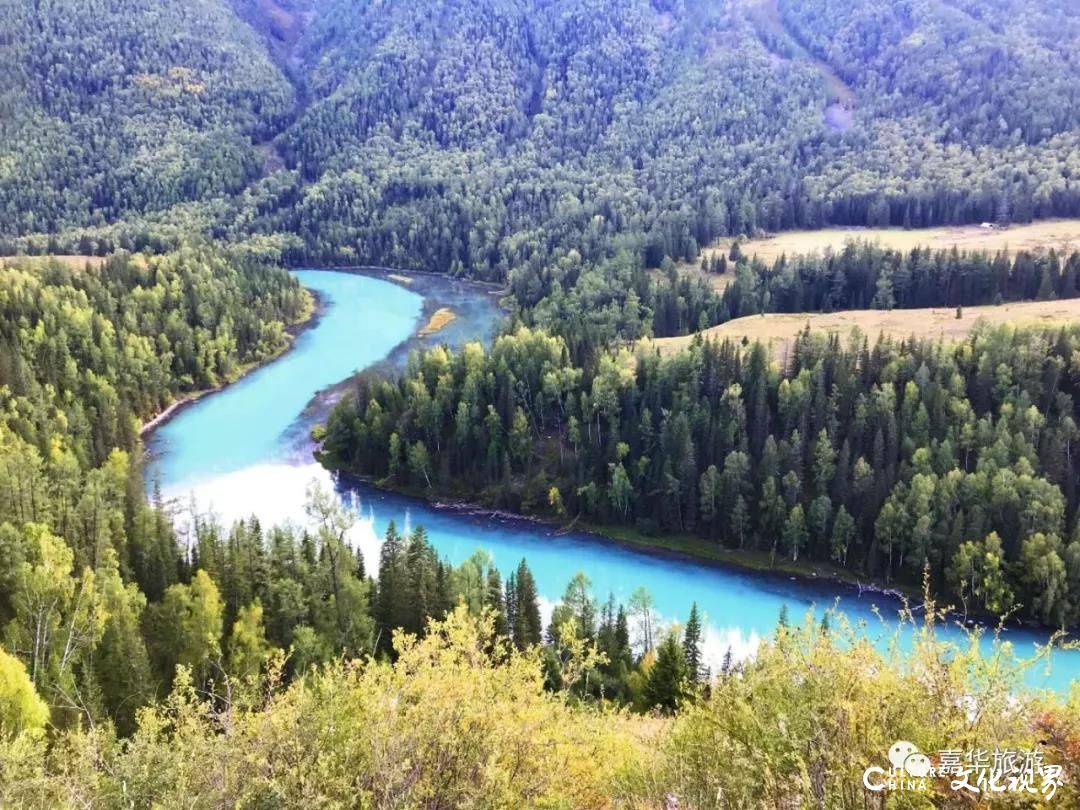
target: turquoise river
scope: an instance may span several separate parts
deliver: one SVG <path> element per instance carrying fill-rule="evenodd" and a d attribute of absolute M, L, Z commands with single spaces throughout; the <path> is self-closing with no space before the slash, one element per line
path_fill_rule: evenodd
<path fill-rule="evenodd" d="M 303 270 L 296 273 L 301 283 L 317 293 L 323 305 L 317 323 L 300 333 L 289 353 L 224 390 L 182 409 L 149 436 L 149 486 L 157 486 L 175 506 L 181 531 L 192 511 L 215 514 L 226 523 L 255 513 L 264 522 L 303 522 L 305 491 L 314 482 L 333 487 L 358 516 L 351 538 L 364 552 L 370 571 L 377 559 L 379 539 L 391 519 L 401 527 L 423 525 L 440 554 L 456 564 L 483 548 L 505 575 L 524 557 L 535 574 L 547 612 L 575 573 L 582 570 L 591 580 L 594 594 L 603 601 L 610 593 L 623 602 L 637 586 L 644 586 L 653 596 L 663 621 L 684 620 L 694 600 L 706 616 L 706 650 L 714 666 L 729 648 L 737 658 L 751 653 L 760 639 L 773 633 L 782 606 L 786 604 L 794 621 L 811 608 L 819 612 L 833 605 L 883 644 L 896 635 L 902 647 L 911 644 L 912 632 L 907 626 L 895 633 L 896 600 L 885 594 L 710 565 L 664 553 L 646 553 L 581 533 L 558 534 L 549 526 L 484 513 L 440 508 L 354 482 L 337 481 L 312 460 L 309 430 L 326 412 L 334 397 L 332 386 L 348 378 L 354 371 L 379 364 L 393 368 L 418 343 L 444 342 L 454 345 L 470 339 L 490 340 L 499 312 L 491 295 L 475 287 L 418 275 L 406 286 L 372 274 Z M 1056 650 L 1050 666 L 1030 670 L 1026 678 L 1032 686 L 1065 690 L 1080 673 L 1080 651 Z M 453 307 L 460 317 L 438 336 L 420 339 L 413 336 L 436 302 Z M 1046 636 L 1011 628 L 1004 637 L 1025 656 Z M 937 632 L 959 638 L 959 628 L 945 624 Z"/>

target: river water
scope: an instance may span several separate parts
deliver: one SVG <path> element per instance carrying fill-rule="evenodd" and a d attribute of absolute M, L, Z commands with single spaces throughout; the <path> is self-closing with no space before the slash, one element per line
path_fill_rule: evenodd
<path fill-rule="evenodd" d="M 468 339 L 490 340 L 499 313 L 492 296 L 481 289 L 439 278 L 416 277 L 413 285 L 403 286 L 378 277 L 338 272 L 297 270 L 299 281 L 318 294 L 323 305 L 317 324 L 301 333 L 289 353 L 224 390 L 183 409 L 149 437 L 148 486 L 159 485 L 165 498 L 175 503 L 181 528 L 192 509 L 216 515 L 225 523 L 254 514 L 264 523 L 303 522 L 305 490 L 314 483 L 334 488 L 358 516 L 351 538 L 363 551 L 369 571 L 377 566 L 379 540 L 390 520 L 407 529 L 423 524 L 437 552 L 456 565 L 480 549 L 488 553 L 505 576 L 525 557 L 536 578 L 546 615 L 577 571 L 587 574 L 600 601 L 612 594 L 624 603 L 635 588 L 643 585 L 652 595 L 662 621 L 685 620 L 693 601 L 705 615 L 705 657 L 715 668 L 729 648 L 736 658 L 751 654 L 760 639 L 774 633 L 781 607 L 786 605 L 793 622 L 808 612 L 834 607 L 883 646 L 893 639 L 903 648 L 911 647 L 913 630 L 896 626 L 897 602 L 891 597 L 821 582 L 807 582 L 710 565 L 668 554 L 637 551 L 582 533 L 559 534 L 545 525 L 483 513 L 469 513 L 441 508 L 354 482 L 333 478 L 311 459 L 310 426 L 324 418 L 334 396 L 315 396 L 359 370 L 373 365 L 400 366 L 410 347 L 423 343 L 445 342 L 455 346 Z M 1054 651 L 1052 667 L 1028 671 L 1029 685 L 1065 691 L 1080 674 L 1080 651 Z M 413 337 L 435 306 L 450 305 L 460 317 L 438 336 L 421 339 Z M 1014 629 L 1005 634 L 1020 655 L 1030 654 L 1045 635 Z M 961 641 L 959 628 L 944 624 L 937 632 Z"/>

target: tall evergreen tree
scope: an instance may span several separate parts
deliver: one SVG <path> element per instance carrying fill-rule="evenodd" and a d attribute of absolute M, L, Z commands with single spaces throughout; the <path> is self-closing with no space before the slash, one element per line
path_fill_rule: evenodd
<path fill-rule="evenodd" d="M 684 629 L 683 645 L 690 681 L 698 681 L 703 673 L 703 665 L 701 649 L 702 635 L 702 627 L 696 602 L 693 602 L 691 608 L 689 618 Z"/>
<path fill-rule="evenodd" d="M 542 642 L 543 628 L 539 605 L 539 596 L 534 578 L 524 558 L 517 568 L 515 577 L 516 587 L 516 612 L 513 639 L 519 650 Z"/>
<path fill-rule="evenodd" d="M 501 637 L 510 638 L 510 627 L 508 622 L 506 606 L 502 584 L 498 570 L 493 566 L 488 569 L 487 576 L 487 590 L 485 602 L 485 607 L 491 609 L 495 615 L 495 631 Z"/>
<path fill-rule="evenodd" d="M 674 633 L 668 633 L 657 649 L 656 659 L 649 672 L 644 691 L 644 697 L 649 706 L 658 707 L 667 711 L 674 711 L 689 697 L 691 676 L 684 651 Z"/>
<path fill-rule="evenodd" d="M 391 649 L 392 636 L 395 629 L 408 626 L 412 614 L 409 603 L 411 584 L 409 580 L 404 543 L 396 528 L 396 524 L 391 520 L 388 526 L 380 552 L 379 574 L 375 613 L 379 636 L 379 649 L 389 653 Z"/>

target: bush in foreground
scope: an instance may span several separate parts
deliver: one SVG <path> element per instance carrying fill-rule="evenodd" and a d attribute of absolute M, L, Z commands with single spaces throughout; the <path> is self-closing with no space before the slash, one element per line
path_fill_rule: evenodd
<path fill-rule="evenodd" d="M 0 735 L 0 805 L 126 807 L 601 808 L 899 808 L 987 806 L 953 792 L 945 780 L 930 780 L 926 792 L 869 793 L 861 787 L 864 768 L 884 763 L 887 750 L 896 740 L 911 740 L 925 752 L 947 749 L 1036 749 L 1064 770 L 1053 806 L 1076 807 L 1080 759 L 1080 689 L 1066 702 L 1022 689 L 1022 673 L 1040 661 L 1018 661 L 1005 643 L 983 655 L 974 636 L 964 648 L 940 642 L 927 621 L 910 653 L 895 647 L 884 653 L 843 626 L 827 631 L 811 620 L 764 643 L 754 659 L 731 669 L 671 717 L 631 715 L 544 688 L 542 664 L 536 651 L 518 652 L 496 638 L 490 614 L 477 619 L 461 607 L 442 622 L 432 622 L 424 639 L 397 633 L 395 663 L 374 660 L 333 663 L 286 687 L 276 688 L 279 660 L 261 681 L 221 683 L 212 694 L 197 692 L 182 669 L 169 700 L 141 712 L 135 736 L 119 741 L 108 728 L 88 728 L 46 736 L 35 726 Z M 1040 807 L 1038 794 L 995 795 L 993 807 Z"/>

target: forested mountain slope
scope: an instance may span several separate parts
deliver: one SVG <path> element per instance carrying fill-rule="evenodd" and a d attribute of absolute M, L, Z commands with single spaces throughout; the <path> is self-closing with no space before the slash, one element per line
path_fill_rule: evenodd
<path fill-rule="evenodd" d="M 175 204 L 239 191 L 258 174 L 259 162 L 252 145 L 273 133 L 291 108 L 293 90 L 274 69 L 256 35 L 218 0 L 185 2 L 70 0 L 54 3 L 32 3 L 4 0 L 0 14 L 4 21 L 0 44 L 0 62 L 4 77 L 0 91 L 0 228 L 4 233 L 51 232 L 69 225 L 96 225 L 138 212 L 159 210 Z"/>
<path fill-rule="evenodd" d="M 887 191 L 888 209 L 878 200 L 870 224 L 930 225 L 925 206 L 898 205 L 901 188 L 920 197 L 934 189 L 946 192 L 944 220 L 958 222 L 967 200 L 974 200 L 983 219 L 1007 222 L 1047 216 L 1078 169 L 1076 82 L 1078 66 L 1075 46 L 1080 24 L 1075 4 L 1060 0 L 1037 4 L 1019 0 L 923 0 L 842 2 L 778 0 L 785 28 L 814 54 L 828 62 L 852 87 L 856 100 L 859 162 L 838 156 L 806 181 L 811 193 L 835 199 L 839 190 Z"/>
<path fill-rule="evenodd" d="M 842 252 L 758 262 L 737 247 L 698 270 L 679 265 L 718 236 L 830 224 L 919 225 L 1079 214 L 1075 47 L 1079 14 L 1067 0 L 806 0 L 129 0 L 0 1 L 0 252 L 101 254 L 102 262 L 4 261 L 0 276 L 0 806 L 203 806 L 586 807 L 868 806 L 859 774 L 892 743 L 1042 751 L 1065 775 L 1058 802 L 1076 805 L 1079 691 L 1063 698 L 1028 693 L 1010 643 L 949 645 L 933 637 L 934 605 L 912 651 L 880 651 L 832 612 L 793 629 L 785 611 L 753 659 L 705 669 L 699 611 L 653 638 L 653 600 L 642 588 L 624 605 L 598 601 L 584 572 L 575 575 L 544 626 L 536 582 L 524 560 L 505 581 L 483 553 L 455 566 L 439 558 L 420 525 L 404 537 L 390 524 L 376 561 L 349 543 L 350 513 L 329 491 L 309 490 L 306 528 L 201 519 L 174 529 L 166 506 L 145 493 L 139 424 L 181 396 L 218 384 L 280 351 L 312 303 L 279 261 L 377 263 L 505 281 L 513 313 L 489 352 L 476 344 L 419 353 L 396 382 L 362 375 L 320 430 L 324 460 L 400 487 L 464 495 L 558 518 L 799 562 L 821 562 L 951 600 L 967 612 L 1068 629 L 1080 624 L 1080 466 L 1072 452 L 1080 421 L 1080 329 L 977 329 L 963 344 L 799 338 L 783 368 L 760 345 L 698 344 L 670 359 L 619 350 L 643 335 L 683 334 L 736 316 L 776 310 L 917 307 L 1080 296 L 1080 254 L 899 251 L 851 242 Z M 935 784 L 925 803 L 952 807 L 956 795 Z M 631 641 L 629 617 L 644 621 L 643 639 Z"/>
<path fill-rule="evenodd" d="M 57 246 L 106 250 L 118 243 L 176 242 L 176 225 L 238 240 L 269 234 L 289 257 L 386 264 L 503 279 L 513 269 L 537 290 L 549 288 L 551 267 L 595 263 L 626 248 L 637 261 L 656 266 L 664 256 L 687 258 L 719 235 L 825 224 L 928 224 L 1078 214 L 1080 202 L 1072 175 L 1077 171 L 1074 32 L 1080 17 L 1064 0 L 950 4 L 929 0 L 903 2 L 715 3 L 702 0 L 508 0 L 365 3 L 325 0 L 273 3 L 122 4 L 103 7 L 63 0 L 40 8 L 10 4 L 18 26 L 0 44 L 0 57 L 16 78 L 7 88 L 0 182 L 0 231 L 17 247 L 46 247 L 26 234 L 57 232 Z M 823 114 L 836 95 L 833 76 L 850 84 L 851 127 L 841 133 Z M 579 281 L 573 270 L 559 281 L 567 289 Z"/>
<path fill-rule="evenodd" d="M 841 3 L 828 0 L 778 0 L 782 18 L 794 35 L 811 51 L 828 62 L 857 91 L 861 103 L 880 117 L 904 117 L 940 130 L 943 137 L 952 142 L 1000 147 L 1039 143 L 1080 126 L 1080 111 L 1076 106 L 1075 72 L 1080 66 L 1075 47 L 1080 25 L 1073 5 L 1062 1 L 1034 4 L 1018 0 L 917 0 Z"/>

